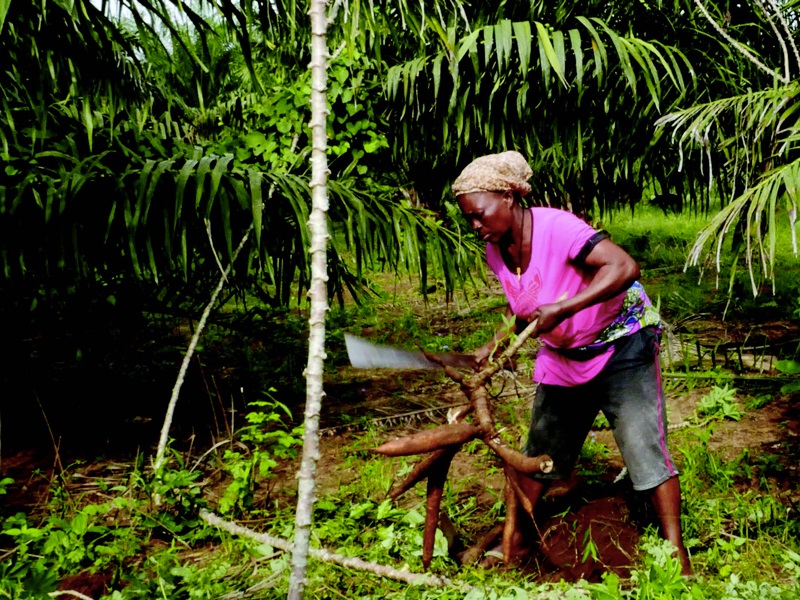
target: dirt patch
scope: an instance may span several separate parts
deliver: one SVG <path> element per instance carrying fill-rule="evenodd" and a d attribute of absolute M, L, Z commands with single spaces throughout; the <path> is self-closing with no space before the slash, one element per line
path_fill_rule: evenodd
<path fill-rule="evenodd" d="M 538 571 L 543 581 L 576 581 L 583 579 L 592 582 L 599 582 L 604 572 L 614 572 L 623 577 L 628 577 L 635 560 L 640 533 L 637 525 L 632 522 L 628 506 L 622 496 L 604 496 L 588 501 L 563 517 L 554 517 L 546 520 L 540 528 L 541 541 L 534 556 Z"/>
<path fill-rule="evenodd" d="M 97 573 L 83 572 L 73 575 L 69 575 L 62 579 L 58 586 L 58 590 L 67 590 L 72 593 L 71 596 L 75 597 L 75 594 L 81 594 L 85 597 L 98 598 L 109 593 L 113 577 L 112 573 Z"/>

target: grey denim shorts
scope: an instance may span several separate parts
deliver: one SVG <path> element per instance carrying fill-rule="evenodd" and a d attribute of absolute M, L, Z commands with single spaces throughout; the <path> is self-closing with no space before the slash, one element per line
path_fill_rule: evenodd
<path fill-rule="evenodd" d="M 660 333 L 655 327 L 647 327 L 615 344 L 614 354 L 602 372 L 590 382 L 574 387 L 539 384 L 534 398 L 529 436 L 523 452 L 529 456 L 548 454 L 554 459 L 553 473 L 536 475 L 537 479 L 567 478 L 571 473 L 585 439 L 599 410 L 604 413 L 610 424 L 635 490 L 650 490 L 678 473 L 667 448 L 667 427 L 664 397 L 658 360 Z"/>

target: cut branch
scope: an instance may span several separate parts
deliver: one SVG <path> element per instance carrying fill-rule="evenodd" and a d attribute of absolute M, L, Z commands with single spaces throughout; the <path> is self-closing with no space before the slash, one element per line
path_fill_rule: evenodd
<path fill-rule="evenodd" d="M 244 246 L 254 226 L 252 222 L 233 254 L 229 265 L 222 274 L 215 290 L 199 321 L 186 352 L 169 402 L 157 449 L 154 465 L 154 471 L 157 477 L 163 464 L 170 429 L 179 395 L 190 361 L 198 343 L 200 335 L 204 328 L 213 307 L 224 285 L 238 255 Z"/>
<path fill-rule="evenodd" d="M 427 574 L 417 574 L 387 566 L 369 562 L 353 557 L 349 557 L 334 553 L 325 549 L 309 548 L 309 555 L 316 559 L 337 564 L 343 567 L 365 571 L 380 576 L 415 585 L 424 585 L 436 587 L 453 585 L 448 578 Z M 217 527 L 231 534 L 252 539 L 260 543 L 265 544 L 286 552 L 292 552 L 293 544 L 288 540 L 255 531 L 232 522 L 224 520 L 212 512 L 201 510 L 199 514 L 202 519 L 210 525 Z"/>

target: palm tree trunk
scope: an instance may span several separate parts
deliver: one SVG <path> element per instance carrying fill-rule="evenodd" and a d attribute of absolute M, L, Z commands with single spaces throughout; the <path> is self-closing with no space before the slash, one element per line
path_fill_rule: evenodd
<path fill-rule="evenodd" d="M 328 239 L 327 222 L 328 197 L 327 182 L 326 84 L 328 55 L 326 38 L 327 20 L 327 0 L 312 0 L 309 11 L 312 32 L 311 43 L 311 89 L 312 173 L 311 177 L 312 209 L 309 220 L 311 268 L 308 364 L 306 370 L 307 391 L 304 424 L 304 445 L 299 477 L 292 570 L 287 597 L 291 600 L 301 599 L 305 583 L 314 498 L 316 468 L 319 457 L 319 417 L 323 393 L 322 387 L 326 313 L 328 309 L 327 298 L 326 248 Z"/>

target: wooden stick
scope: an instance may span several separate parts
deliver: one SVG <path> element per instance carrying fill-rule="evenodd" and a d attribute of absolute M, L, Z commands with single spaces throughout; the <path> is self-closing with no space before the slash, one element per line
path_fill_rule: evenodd
<path fill-rule="evenodd" d="M 227 268 L 222 274 L 217 286 L 202 314 L 183 359 L 175 385 L 174 385 L 161 431 L 153 468 L 156 475 L 158 476 L 164 461 L 166 447 L 177 401 L 190 361 L 198 343 L 200 335 L 204 328 L 213 307 L 224 285 L 227 281 L 227 276 L 233 268 L 233 264 L 244 246 L 253 227 L 251 223 L 233 254 L 230 263 Z"/>
<path fill-rule="evenodd" d="M 311 547 L 309 551 L 309 555 L 319 560 L 336 564 L 345 567 L 369 572 L 380 576 L 415 585 L 426 585 L 436 587 L 449 586 L 453 584 L 448 578 L 429 574 L 417 574 L 387 566 L 368 562 L 355 557 L 348 557 L 325 550 Z M 232 534 L 248 538 L 274 547 L 285 552 L 292 552 L 293 545 L 290 541 L 263 533 L 258 532 L 229 521 L 225 521 L 215 514 L 205 510 L 201 510 L 199 516 L 210 525 L 217 527 Z M 460 585 L 466 590 L 471 589 L 467 586 Z"/>
<path fill-rule="evenodd" d="M 503 364 L 509 359 L 514 356 L 531 335 L 538 324 L 538 318 L 528 324 L 528 325 L 504 351 L 499 358 L 493 359 L 490 364 L 478 373 L 474 380 L 475 387 L 481 386 L 485 384 L 491 376 L 501 369 Z"/>

